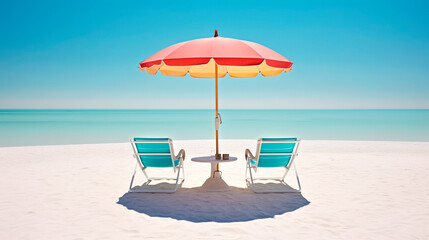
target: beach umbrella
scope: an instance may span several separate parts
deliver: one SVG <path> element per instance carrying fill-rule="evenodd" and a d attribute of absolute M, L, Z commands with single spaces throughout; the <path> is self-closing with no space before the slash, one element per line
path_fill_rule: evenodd
<path fill-rule="evenodd" d="M 291 71 L 293 63 L 278 53 L 264 46 L 253 42 L 229 38 L 219 37 L 216 29 L 214 37 L 199 39 L 178 43 L 168 47 L 156 53 L 139 64 L 140 70 L 155 75 L 158 71 L 165 75 L 182 77 L 188 74 L 193 77 L 200 78 L 215 78 L 215 102 L 216 110 L 215 119 L 216 141 L 216 154 L 219 154 L 219 126 L 221 122 L 220 115 L 218 109 L 218 78 L 224 78 L 227 74 L 232 77 L 243 78 L 256 77 L 259 73 L 263 76 L 276 76 L 284 72 Z"/>

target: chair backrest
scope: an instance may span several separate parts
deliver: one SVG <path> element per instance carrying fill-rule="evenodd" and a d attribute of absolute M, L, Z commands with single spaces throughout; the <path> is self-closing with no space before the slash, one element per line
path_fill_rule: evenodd
<path fill-rule="evenodd" d="M 297 149 L 299 145 L 300 140 L 297 138 L 260 138 L 258 140 L 256 160 L 256 167 L 288 167 L 293 160 L 296 154 Z"/>
<path fill-rule="evenodd" d="M 175 165 L 174 152 L 173 147 L 172 140 L 168 138 L 134 138 L 130 140 L 133 147 L 134 153 L 138 158 L 143 167 L 174 167 Z"/>

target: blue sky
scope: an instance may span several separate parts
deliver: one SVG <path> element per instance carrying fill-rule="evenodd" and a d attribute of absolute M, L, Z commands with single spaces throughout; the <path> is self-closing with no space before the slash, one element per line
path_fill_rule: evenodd
<path fill-rule="evenodd" d="M 214 29 L 218 29 L 221 36 L 257 42 L 278 52 L 295 63 L 292 72 L 275 77 L 261 77 L 241 79 L 227 77 L 220 80 L 220 108 L 429 108 L 429 26 L 428 4 L 424 1 L 305 1 L 196 1 L 192 2 L 176 1 L 139 1 L 9 1 L 2 3 L 0 14 L 0 108 L 214 108 L 214 81 L 210 79 L 194 79 L 188 76 L 183 78 L 144 74 L 137 69 L 138 63 L 160 50 L 177 42 L 213 36 Z"/>

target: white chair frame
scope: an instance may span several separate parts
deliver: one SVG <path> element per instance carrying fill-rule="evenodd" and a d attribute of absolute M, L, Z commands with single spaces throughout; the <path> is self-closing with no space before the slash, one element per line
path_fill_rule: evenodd
<path fill-rule="evenodd" d="M 182 184 L 185 179 L 184 166 L 185 154 L 185 150 L 181 149 L 177 155 L 174 155 L 173 143 L 171 139 L 168 139 L 170 149 L 170 153 L 156 153 L 158 154 L 150 153 L 138 153 L 137 146 L 136 148 L 136 143 L 166 143 L 166 141 L 142 140 L 134 141 L 134 139 L 130 139 L 131 144 L 134 152 L 134 156 L 137 160 L 131 180 L 129 188 L 129 192 L 138 193 L 173 193 L 177 191 L 178 186 Z M 177 172 L 176 178 L 154 177 L 149 177 L 145 170 L 148 166 L 144 166 L 140 158 L 141 155 L 171 155 L 173 169 L 175 174 Z M 133 183 L 137 168 L 139 166 L 147 180 L 143 185 L 149 185 L 150 182 L 156 180 L 176 180 L 174 188 L 170 189 L 133 189 Z M 175 167 L 174 160 L 179 158 L 179 164 Z M 182 171 L 182 178 L 180 178 L 180 171 Z"/>
<path fill-rule="evenodd" d="M 249 149 L 245 149 L 246 169 L 245 178 L 248 186 L 252 188 L 255 193 L 301 193 L 301 186 L 296 166 L 294 161 L 296 156 L 298 156 L 297 152 L 300 142 L 300 138 L 295 141 L 273 140 L 267 140 L 263 141 L 261 137 L 258 141 L 256 152 L 256 158 Z M 252 169 L 256 175 L 259 161 L 259 155 L 290 155 L 291 157 L 288 165 L 284 167 L 285 172 L 281 178 L 276 178 L 262 177 L 258 178 L 254 177 L 253 178 Z M 275 189 L 259 190 L 255 188 L 254 184 L 255 180 L 273 180 L 278 181 L 285 186 L 289 186 L 284 180 L 292 165 L 294 166 L 296 178 L 298 185 L 299 189 L 287 189 L 283 190 Z M 292 153 L 260 153 L 262 142 L 268 143 L 266 142 L 275 143 L 295 143 L 294 149 L 293 149 Z M 250 159 L 252 159 L 257 163 L 253 164 L 251 163 Z M 248 178 L 248 171 L 250 176 Z"/>

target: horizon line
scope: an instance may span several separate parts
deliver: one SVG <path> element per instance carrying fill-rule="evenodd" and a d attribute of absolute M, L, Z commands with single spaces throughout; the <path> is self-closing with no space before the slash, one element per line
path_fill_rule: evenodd
<path fill-rule="evenodd" d="M 0 108 L 0 110 L 211 110 L 215 111 L 215 108 Z M 274 108 L 270 109 L 254 108 L 226 108 L 218 110 L 429 110 L 429 108 Z"/>

